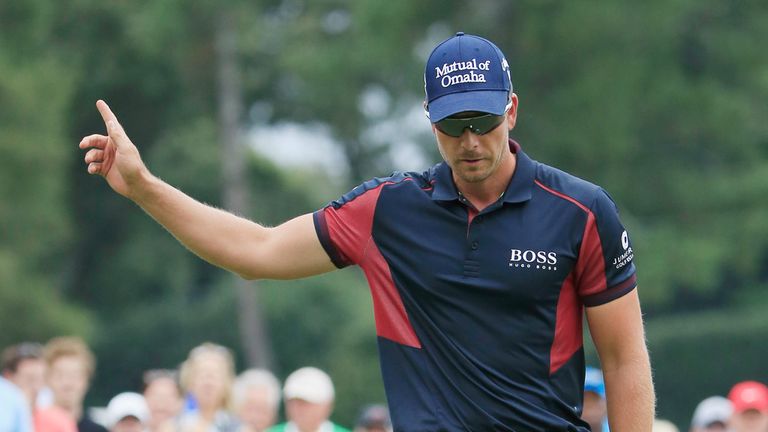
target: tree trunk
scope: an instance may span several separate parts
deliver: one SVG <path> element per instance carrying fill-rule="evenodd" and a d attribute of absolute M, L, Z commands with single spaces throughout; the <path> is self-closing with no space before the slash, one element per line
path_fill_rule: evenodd
<path fill-rule="evenodd" d="M 234 17 L 232 11 L 223 11 L 218 18 L 215 47 L 217 63 L 218 123 L 220 136 L 223 182 L 223 206 L 235 214 L 246 216 L 248 212 L 248 195 L 242 142 L 240 132 L 239 123 L 243 109 L 241 98 L 241 85 L 237 59 L 237 36 Z M 246 354 L 249 367 L 271 368 L 272 356 L 271 347 L 260 307 L 257 283 L 246 281 L 234 275 L 238 301 L 238 321 L 242 346 Z"/>

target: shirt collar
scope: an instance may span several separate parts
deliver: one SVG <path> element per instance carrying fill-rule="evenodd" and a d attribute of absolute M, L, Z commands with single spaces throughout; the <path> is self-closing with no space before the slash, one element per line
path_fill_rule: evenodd
<path fill-rule="evenodd" d="M 317 432 L 333 432 L 334 426 L 332 422 L 327 420 L 318 428 Z M 300 430 L 293 421 L 288 421 L 285 426 L 285 432 L 300 432 Z"/>
<path fill-rule="evenodd" d="M 529 158 L 522 150 L 520 145 L 516 141 L 509 139 L 509 148 L 517 157 L 515 170 L 512 178 L 502 198 L 503 202 L 510 203 L 520 203 L 530 200 L 534 183 L 536 162 Z M 450 201 L 459 200 L 459 195 L 452 177 L 452 172 L 447 163 L 443 162 L 435 166 L 435 178 L 434 189 L 432 195 L 432 200 L 443 201 Z"/>

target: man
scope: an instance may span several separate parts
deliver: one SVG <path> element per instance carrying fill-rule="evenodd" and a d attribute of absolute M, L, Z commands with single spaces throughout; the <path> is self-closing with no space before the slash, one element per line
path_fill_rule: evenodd
<path fill-rule="evenodd" d="M 305 367 L 295 371 L 287 377 L 283 391 L 283 397 L 285 401 L 285 411 L 288 422 L 271 427 L 268 432 L 350 432 L 350 431 L 330 421 L 335 397 L 335 393 L 331 378 L 322 370 L 312 367 Z"/>
<path fill-rule="evenodd" d="M 123 392 L 113 397 L 109 402 L 106 409 L 107 422 L 110 432 L 145 432 L 149 418 L 149 409 L 144 398 L 141 394 L 130 392 Z"/>
<path fill-rule="evenodd" d="M 382 372 L 394 428 L 398 431 L 453 430 L 589 430 L 579 417 L 584 381 L 581 314 L 584 310 L 603 367 L 611 429 L 618 431 L 651 431 L 654 397 L 637 291 L 631 242 L 618 217 L 615 205 L 601 188 L 530 159 L 508 135 L 516 124 L 519 101 L 512 88 L 508 63 L 499 49 L 486 39 L 460 33 L 434 48 L 425 70 L 426 109 L 444 162 L 422 173 L 398 173 L 388 178 L 369 181 L 316 213 L 300 216 L 272 229 L 197 202 L 151 174 L 110 108 L 102 101 L 96 102 L 109 134 L 86 136 L 80 143 L 89 173 L 101 175 L 116 192 L 133 200 L 200 257 L 249 279 L 292 279 L 322 273 L 352 264 L 361 265 L 372 292 Z"/>
<path fill-rule="evenodd" d="M 768 428 L 768 387 L 759 382 L 753 381 L 744 381 L 733 386 L 728 395 L 728 399 L 731 401 L 733 410 L 729 423 L 729 432 L 765 432 Z"/>
<path fill-rule="evenodd" d="M 44 354 L 47 366 L 47 382 L 53 394 L 53 404 L 67 412 L 76 421 L 79 432 L 107 432 L 106 428 L 95 422 L 89 417 L 83 406 L 83 401 L 95 369 L 95 357 L 83 340 L 76 337 L 59 337 L 51 340 L 45 345 Z"/>
<path fill-rule="evenodd" d="M 32 423 L 36 432 L 76 432 L 77 428 L 74 419 L 67 412 L 55 406 L 41 408 L 37 406 L 38 396 L 45 384 L 46 366 L 43 356 L 43 348 L 41 344 L 30 342 L 23 342 L 5 349 L 2 354 L 2 372 L 3 376 L 18 387 L 24 394 L 29 411 L 32 416 Z"/>
<path fill-rule="evenodd" d="M 179 415 L 183 406 L 183 398 L 178 380 L 178 375 L 175 371 L 171 370 L 156 369 L 145 372 L 143 376 L 144 389 L 143 390 L 143 395 L 149 411 L 149 419 L 147 422 L 147 429 L 152 432 L 157 432 L 165 423 Z"/>
<path fill-rule="evenodd" d="M 233 388 L 233 404 L 235 413 L 243 423 L 247 432 L 263 432 L 276 423 L 280 399 L 280 386 L 278 380 L 271 372 L 261 369 L 250 369 L 243 372 L 236 378 Z"/>
<path fill-rule="evenodd" d="M 608 432 L 606 417 L 607 409 L 605 398 L 605 387 L 601 371 L 593 367 L 587 367 L 585 374 L 584 396 L 582 418 L 585 421 L 590 425 L 592 432 Z"/>
<path fill-rule="evenodd" d="M 732 414 L 733 408 L 731 402 L 727 399 L 721 396 L 711 396 L 701 401 L 697 406 L 692 417 L 691 425 L 689 431 L 692 432 L 726 432 L 728 421 Z"/>
<path fill-rule="evenodd" d="M 27 404 L 31 411 L 34 411 L 38 393 L 41 391 L 45 384 L 45 363 L 43 359 L 42 345 L 30 342 L 25 342 L 5 348 L 2 353 L 2 375 L 7 379 L 14 384 L 24 393 Z"/>
<path fill-rule="evenodd" d="M 387 406 L 380 405 L 369 405 L 364 408 L 355 425 L 354 432 L 392 432 L 392 426 Z"/>

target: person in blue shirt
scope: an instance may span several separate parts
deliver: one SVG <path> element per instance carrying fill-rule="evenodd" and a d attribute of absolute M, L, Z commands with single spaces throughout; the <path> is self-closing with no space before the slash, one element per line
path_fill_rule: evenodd
<path fill-rule="evenodd" d="M 582 415 L 583 419 L 590 424 L 592 432 L 609 432 L 607 417 L 607 408 L 605 398 L 605 386 L 601 371 L 597 368 L 593 367 L 587 367 L 585 372 L 584 399 Z"/>
<path fill-rule="evenodd" d="M 33 432 L 30 409 L 24 395 L 19 388 L 6 379 L 0 376 L 0 432 Z"/>
<path fill-rule="evenodd" d="M 208 261 L 250 279 L 286 279 L 306 277 L 350 265 L 361 266 L 371 290 L 383 380 L 395 431 L 588 431 L 590 426 L 581 419 L 585 370 L 581 322 L 584 312 L 604 370 L 609 419 L 615 431 L 650 431 L 654 409 L 654 394 L 639 302 L 631 239 L 619 220 L 617 206 L 602 188 L 530 158 L 519 144 L 508 136 L 518 120 L 519 99 L 513 90 L 509 62 L 497 46 L 484 38 L 459 33 L 437 45 L 427 60 L 424 77 L 426 95 L 424 107 L 444 161 L 422 172 L 402 172 L 366 182 L 318 211 L 297 217 L 276 227 L 268 227 L 200 203 L 151 174 L 110 108 L 102 101 L 96 102 L 108 132 L 85 137 L 80 143 L 88 173 L 103 176 L 114 191 L 134 201 L 192 251 Z"/>

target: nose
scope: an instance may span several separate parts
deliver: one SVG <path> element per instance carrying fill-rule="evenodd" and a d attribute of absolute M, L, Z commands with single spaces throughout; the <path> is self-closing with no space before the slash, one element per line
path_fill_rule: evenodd
<path fill-rule="evenodd" d="M 469 128 L 465 128 L 460 138 L 460 143 L 463 148 L 468 149 L 476 148 L 479 144 L 479 137 L 476 133 L 471 132 Z"/>

